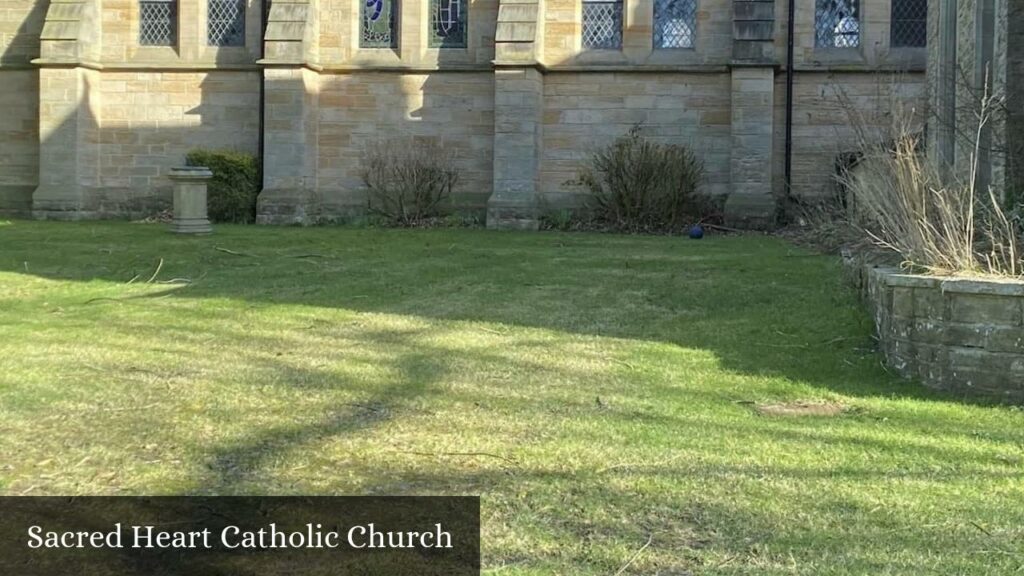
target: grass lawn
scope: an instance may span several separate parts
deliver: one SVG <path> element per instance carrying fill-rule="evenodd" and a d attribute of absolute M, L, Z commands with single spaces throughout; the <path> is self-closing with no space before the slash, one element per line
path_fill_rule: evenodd
<path fill-rule="evenodd" d="M 0 494 L 482 494 L 484 572 L 506 575 L 613 575 L 650 539 L 650 544 L 622 574 L 667 575 L 804 574 L 1010 574 L 1024 572 L 1024 412 L 932 393 L 887 374 L 872 350 L 870 320 L 841 280 L 838 263 L 766 237 L 686 239 L 580 234 L 220 226 L 210 238 L 175 238 L 161 226 L 121 223 L 60 224 L 16 221 L 0 224 Z M 761 415 L 756 405 L 799 400 L 839 402 L 849 409 L 834 416 Z"/>

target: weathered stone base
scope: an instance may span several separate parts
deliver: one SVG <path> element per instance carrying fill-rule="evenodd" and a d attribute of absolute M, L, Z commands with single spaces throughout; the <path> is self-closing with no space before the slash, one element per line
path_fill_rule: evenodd
<path fill-rule="evenodd" d="M 867 271 L 867 295 L 872 308 L 882 350 L 889 365 L 903 376 L 918 378 L 928 387 L 970 395 L 981 395 L 1024 404 L 1024 282 L 954 279 L 902 274 L 893 269 L 873 268 Z"/>
<path fill-rule="evenodd" d="M 0 216 L 25 217 L 31 216 L 32 212 L 32 195 L 36 187 L 29 185 L 24 186 L 13 185 L 9 186 L 0 186 Z"/>
<path fill-rule="evenodd" d="M 179 218 L 174 220 L 170 228 L 172 232 L 179 234 L 209 234 L 213 232 L 211 224 L 209 220 L 204 218 Z"/>
<path fill-rule="evenodd" d="M 316 190 L 302 189 L 265 189 L 258 195 L 256 223 L 261 224 L 286 225 L 313 225 L 320 221 L 322 211 Z"/>
<path fill-rule="evenodd" d="M 30 213 L 34 219 L 71 221 L 102 219 L 134 219 L 148 217 L 171 207 L 171 193 L 169 189 L 150 190 L 145 196 L 132 189 L 113 188 L 99 190 L 85 185 L 69 190 L 55 190 L 42 187 L 36 189 L 34 193 Z"/>
<path fill-rule="evenodd" d="M 54 187 L 40 186 L 33 193 L 32 216 L 37 219 L 70 221 L 96 219 L 103 217 L 98 204 L 95 200 L 95 191 L 84 186 Z"/>
<path fill-rule="evenodd" d="M 509 201 L 493 198 L 488 202 L 486 224 L 488 229 L 501 230 L 527 230 L 534 231 L 539 229 L 538 209 L 535 203 L 525 203 L 521 201 Z"/>
<path fill-rule="evenodd" d="M 733 193 L 726 200 L 724 214 L 725 224 L 731 227 L 748 230 L 770 230 L 775 228 L 777 207 L 774 197 L 769 194 L 762 194 L 752 195 Z"/>

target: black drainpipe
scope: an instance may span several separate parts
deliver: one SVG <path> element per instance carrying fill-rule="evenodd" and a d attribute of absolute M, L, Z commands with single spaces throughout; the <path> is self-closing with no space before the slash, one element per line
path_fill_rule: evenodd
<path fill-rule="evenodd" d="M 792 198 L 791 190 L 792 182 L 792 143 L 793 109 L 794 58 L 795 14 L 795 8 L 796 0 L 788 0 L 786 82 L 786 99 L 784 169 L 784 179 L 785 195 L 787 200 Z"/>

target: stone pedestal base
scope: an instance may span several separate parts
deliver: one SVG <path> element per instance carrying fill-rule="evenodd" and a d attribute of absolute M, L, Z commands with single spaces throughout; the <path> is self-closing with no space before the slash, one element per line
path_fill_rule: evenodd
<path fill-rule="evenodd" d="M 212 233 L 212 227 L 208 219 L 207 196 L 207 182 L 213 175 L 206 167 L 186 167 L 173 169 L 168 175 L 174 184 L 173 201 L 173 220 L 171 226 L 172 232 L 183 234 L 207 234 Z"/>
<path fill-rule="evenodd" d="M 538 209 L 535 203 L 527 202 L 518 199 L 514 200 L 507 200 L 493 197 L 488 201 L 486 221 L 488 229 L 503 230 L 520 230 L 535 231 L 539 229 Z"/>

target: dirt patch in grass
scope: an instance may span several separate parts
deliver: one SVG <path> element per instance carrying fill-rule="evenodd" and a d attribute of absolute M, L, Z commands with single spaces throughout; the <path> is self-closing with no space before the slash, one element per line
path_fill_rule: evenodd
<path fill-rule="evenodd" d="M 759 414 L 767 416 L 838 416 L 848 411 L 849 407 L 839 403 L 834 402 L 812 401 L 796 401 L 792 402 L 765 404 L 759 404 L 754 407 Z"/>

